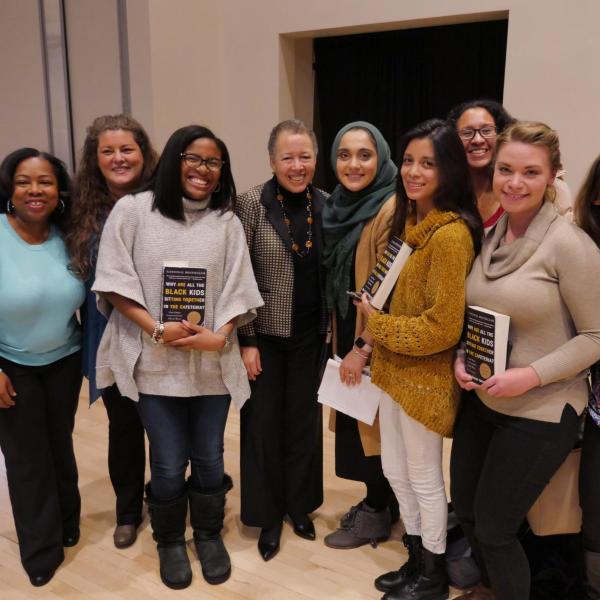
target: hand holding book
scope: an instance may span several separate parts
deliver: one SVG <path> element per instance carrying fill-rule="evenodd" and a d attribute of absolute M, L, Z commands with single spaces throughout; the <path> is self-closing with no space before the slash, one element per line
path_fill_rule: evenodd
<path fill-rule="evenodd" d="M 513 397 L 521 395 L 542 384 L 537 373 L 532 367 L 524 367 L 522 368 L 511 368 L 502 373 L 494 375 L 485 381 L 480 387 L 487 392 L 490 396 L 499 397 Z"/>
<path fill-rule="evenodd" d="M 180 322 L 168 322 L 164 324 L 164 332 L 162 336 L 162 342 L 166 345 L 171 345 L 174 341 L 182 339 L 186 339 L 193 335 L 193 332 L 191 331 Z"/>
<path fill-rule="evenodd" d="M 353 303 L 359 312 L 361 313 L 368 319 L 370 315 L 378 311 L 372 304 L 369 295 L 365 292 L 363 292 L 360 300 L 353 300 Z"/>
<path fill-rule="evenodd" d="M 511 368 L 501 373 L 493 375 L 486 380 L 481 384 L 477 384 L 469 373 L 466 373 L 464 359 L 460 354 L 456 359 L 454 365 L 454 369 L 455 377 L 460 387 L 465 390 L 485 390 L 490 396 L 497 397 L 513 397 L 521 395 L 541 384 L 539 377 L 533 367 Z"/>
<path fill-rule="evenodd" d="M 218 351 L 222 350 L 226 344 L 226 336 L 222 334 L 214 332 L 207 328 L 192 323 L 187 321 L 182 321 L 181 325 L 190 332 L 190 336 L 174 340 L 169 342 L 165 342 L 166 345 L 183 350 Z"/>

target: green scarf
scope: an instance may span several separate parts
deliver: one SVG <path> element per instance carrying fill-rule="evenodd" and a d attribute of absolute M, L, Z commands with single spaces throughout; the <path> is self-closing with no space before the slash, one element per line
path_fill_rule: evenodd
<path fill-rule="evenodd" d="M 336 172 L 337 153 L 343 135 L 351 129 L 358 128 L 366 130 L 372 135 L 376 142 L 377 157 L 378 163 L 375 177 L 369 186 L 358 192 L 352 192 L 338 184 L 324 206 L 322 216 L 324 244 L 323 255 L 327 277 L 326 298 L 329 311 L 337 307 L 342 319 L 346 316 L 350 300 L 346 292 L 350 285 L 354 251 L 366 222 L 376 215 L 385 201 L 395 192 L 397 168 L 391 159 L 389 146 L 378 129 L 369 123 L 361 121 L 356 121 L 348 124 L 339 131 L 334 140 L 331 152 L 331 166 Z"/>

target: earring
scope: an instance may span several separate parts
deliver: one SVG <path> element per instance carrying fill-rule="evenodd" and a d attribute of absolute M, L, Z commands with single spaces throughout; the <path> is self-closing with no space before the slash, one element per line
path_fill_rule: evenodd
<path fill-rule="evenodd" d="M 61 215 L 65 213 L 66 207 L 64 200 L 61 197 L 59 200 L 58 210 L 58 214 Z"/>
<path fill-rule="evenodd" d="M 14 205 L 11 200 L 12 199 L 8 199 L 6 203 L 6 210 L 7 214 L 10 214 L 14 212 Z"/>
<path fill-rule="evenodd" d="M 221 185 L 220 180 L 217 186 L 213 191 L 213 192 L 217 193 L 221 191 Z"/>

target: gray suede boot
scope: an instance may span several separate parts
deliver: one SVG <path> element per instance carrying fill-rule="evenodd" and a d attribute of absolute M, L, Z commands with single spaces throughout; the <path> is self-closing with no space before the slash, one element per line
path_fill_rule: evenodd
<path fill-rule="evenodd" d="M 589 551 L 585 551 L 584 555 L 586 574 L 586 600 L 600 600 L 600 553 L 597 553 Z"/>
<path fill-rule="evenodd" d="M 375 548 L 379 542 L 387 540 L 391 532 L 391 516 L 389 506 L 379 512 L 372 508 L 363 501 L 356 506 L 351 507 L 350 511 L 342 518 L 339 529 L 328 535 L 323 540 L 328 547 L 339 549 L 347 549 L 356 548 L 369 543 Z"/>

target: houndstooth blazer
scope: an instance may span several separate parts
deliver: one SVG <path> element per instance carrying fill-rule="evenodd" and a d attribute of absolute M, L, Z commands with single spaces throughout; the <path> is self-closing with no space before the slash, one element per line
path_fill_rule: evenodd
<path fill-rule="evenodd" d="M 255 276 L 259 290 L 265 303 L 263 307 L 257 309 L 257 318 L 238 330 L 241 345 L 256 345 L 256 333 L 284 337 L 292 336 L 294 277 L 294 268 L 290 237 L 286 226 L 283 221 L 281 210 L 275 195 L 275 181 L 271 180 L 254 187 L 237 197 L 235 210 L 244 227 Z M 328 195 L 324 192 L 313 187 L 313 214 L 315 218 L 314 227 L 315 234 L 321 236 L 321 213 L 323 204 Z M 325 304 L 324 279 L 324 272 L 321 268 L 320 286 L 321 290 L 321 333 L 327 332 L 328 318 Z M 319 262 L 321 262 L 320 250 L 323 244 L 318 242 Z"/>

